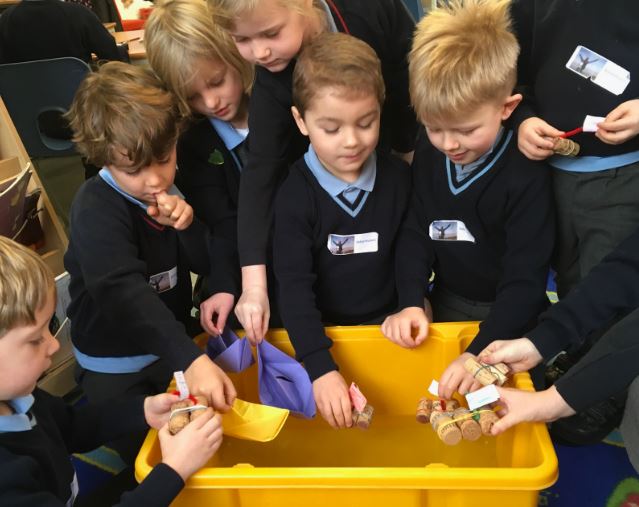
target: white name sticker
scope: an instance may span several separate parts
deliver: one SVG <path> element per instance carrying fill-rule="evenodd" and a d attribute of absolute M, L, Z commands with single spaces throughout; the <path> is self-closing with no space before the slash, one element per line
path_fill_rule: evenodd
<path fill-rule="evenodd" d="M 161 293 L 169 290 L 173 288 L 177 285 L 178 276 L 177 271 L 177 267 L 175 267 L 170 270 L 153 275 L 149 278 L 149 284 L 157 293 Z"/>
<path fill-rule="evenodd" d="M 499 395 L 495 385 L 492 384 L 465 395 L 468 405 L 469 410 L 474 410 L 488 404 L 499 400 Z"/>
<path fill-rule="evenodd" d="M 587 115 L 584 120 L 582 128 L 583 132 L 596 132 L 598 128 L 598 124 L 606 119 L 604 117 Z"/>
<path fill-rule="evenodd" d="M 438 385 L 439 387 L 438 381 L 433 379 L 428 389 L 428 392 L 434 396 L 437 397 L 439 397 L 438 390 Z"/>
<path fill-rule="evenodd" d="M 376 252 L 378 251 L 378 232 L 369 232 L 360 234 L 346 235 L 328 234 L 327 249 L 334 255 L 346 255 Z"/>
<path fill-rule="evenodd" d="M 574 72 L 582 77 L 591 81 L 599 86 L 616 95 L 623 93 L 630 81 L 630 72 L 599 54 L 579 44 L 576 48 L 566 64 L 566 68 Z"/>
<path fill-rule="evenodd" d="M 176 386 L 178 390 L 180 399 L 182 400 L 188 398 L 190 394 L 188 386 L 182 371 L 174 371 L 174 377 L 176 382 Z"/>
<path fill-rule="evenodd" d="M 434 220 L 429 226 L 429 235 L 431 239 L 438 241 L 466 241 L 475 243 L 475 239 L 463 222 L 458 220 Z"/>

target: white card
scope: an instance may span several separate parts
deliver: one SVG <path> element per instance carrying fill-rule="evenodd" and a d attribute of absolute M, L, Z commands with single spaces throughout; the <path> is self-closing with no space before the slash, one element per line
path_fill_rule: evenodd
<path fill-rule="evenodd" d="M 599 54 L 583 46 L 578 45 L 566 64 L 566 68 L 574 72 L 582 77 L 591 81 L 599 86 L 616 95 L 620 95 L 626 88 L 630 81 L 630 72 Z"/>
<path fill-rule="evenodd" d="M 378 232 L 370 232 L 359 234 L 348 235 L 328 234 L 327 249 L 334 255 L 347 255 L 374 252 L 378 251 Z"/>
<path fill-rule="evenodd" d="M 174 376 L 176 383 L 177 388 L 179 392 L 179 396 L 181 400 L 189 397 L 190 393 L 184 375 L 183 371 L 175 371 Z"/>
<path fill-rule="evenodd" d="M 178 277 L 177 272 L 177 267 L 175 267 L 170 270 L 153 275 L 149 278 L 149 284 L 157 293 L 161 293 L 169 290 L 175 287 L 177 284 Z"/>
<path fill-rule="evenodd" d="M 438 397 L 439 397 L 438 390 L 438 385 L 439 387 L 438 381 L 433 379 L 429 387 L 428 392 L 432 394 L 433 396 Z"/>
<path fill-rule="evenodd" d="M 465 241 L 475 243 L 475 239 L 474 237 L 463 222 L 458 220 L 434 220 L 429 226 L 429 234 L 430 238 L 436 241 Z"/>
<path fill-rule="evenodd" d="M 598 128 L 597 125 L 606 119 L 604 117 L 587 115 L 584 120 L 582 128 L 583 132 L 596 132 Z"/>
<path fill-rule="evenodd" d="M 465 397 L 467 401 L 469 410 L 474 410 L 488 404 L 496 401 L 500 398 L 497 390 L 495 386 L 492 384 L 467 394 Z"/>

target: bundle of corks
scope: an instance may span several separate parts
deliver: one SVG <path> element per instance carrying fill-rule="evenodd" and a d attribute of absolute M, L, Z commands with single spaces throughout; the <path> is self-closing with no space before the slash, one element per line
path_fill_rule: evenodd
<path fill-rule="evenodd" d="M 498 416 L 488 407 L 482 407 L 472 412 L 466 408 L 460 406 L 456 400 L 434 400 L 426 398 L 421 398 L 418 405 L 416 418 L 419 423 L 430 423 L 442 442 L 448 445 L 457 445 L 462 439 L 472 441 L 479 439 L 482 434 L 491 435 L 492 425 L 498 420 Z"/>
<path fill-rule="evenodd" d="M 464 368 L 478 381 L 484 386 L 495 384 L 502 386 L 505 382 L 510 371 L 507 365 L 500 363 L 493 365 L 477 361 L 473 358 L 468 358 L 464 364 Z"/>
<path fill-rule="evenodd" d="M 572 140 L 564 138 L 554 138 L 553 140 L 554 144 L 553 149 L 554 153 L 565 156 L 574 157 L 578 155 L 580 150 L 580 145 Z"/>
<path fill-rule="evenodd" d="M 171 412 L 168 427 L 170 433 L 174 435 L 181 431 L 187 424 L 201 415 L 208 407 L 207 399 L 203 396 L 195 395 L 197 396 L 191 396 L 173 404 L 171 407 Z"/>

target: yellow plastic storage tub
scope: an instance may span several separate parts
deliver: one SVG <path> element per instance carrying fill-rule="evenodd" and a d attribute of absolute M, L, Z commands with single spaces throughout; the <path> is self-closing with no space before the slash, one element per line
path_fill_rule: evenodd
<path fill-rule="evenodd" d="M 326 328 L 334 343 L 332 351 L 347 382 L 356 381 L 376 411 L 369 431 L 356 429 L 334 430 L 318 415 L 311 421 L 290 416 L 278 438 L 265 444 L 227 438 L 209 464 L 191 478 L 173 506 L 256 507 L 398 507 L 537 506 L 538 492 L 556 482 L 558 470 L 557 459 L 544 423 L 522 424 L 497 437 L 483 437 L 475 442 L 463 441 L 452 448 L 439 441 L 431 426 L 417 423 L 414 419 L 418 400 L 425 395 L 432 378 L 438 379 L 446 365 L 460 354 L 477 332 L 475 323 L 444 323 L 431 325 L 429 337 L 423 345 L 413 350 L 403 349 L 384 338 L 376 326 Z M 136 478 L 141 481 L 161 458 L 156 430 L 148 434 L 136 462 Z M 257 402 L 257 367 L 232 376 L 240 398 Z M 268 336 L 269 341 L 289 354 L 294 353 L 285 332 L 276 329 Z M 533 390 L 528 374 L 518 374 L 512 381 L 517 388 Z"/>

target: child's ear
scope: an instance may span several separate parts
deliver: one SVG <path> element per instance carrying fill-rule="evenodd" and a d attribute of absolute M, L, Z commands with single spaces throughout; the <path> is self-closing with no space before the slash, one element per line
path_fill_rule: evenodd
<path fill-rule="evenodd" d="M 522 94 L 515 94 L 506 98 L 503 106 L 502 117 L 501 116 L 502 121 L 508 119 L 519 104 L 523 98 Z"/>
<path fill-rule="evenodd" d="M 309 135 L 308 130 L 306 127 L 304 120 L 298 109 L 294 106 L 292 106 L 291 111 L 298 128 L 303 135 L 307 136 Z"/>

